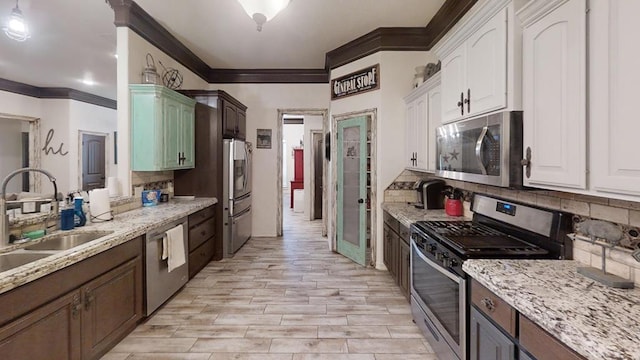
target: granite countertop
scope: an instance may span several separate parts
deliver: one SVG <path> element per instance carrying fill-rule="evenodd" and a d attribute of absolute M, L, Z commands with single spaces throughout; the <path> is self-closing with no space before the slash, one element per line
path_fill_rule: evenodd
<path fill-rule="evenodd" d="M 133 239 L 151 230 L 194 213 L 218 202 L 216 198 L 197 198 L 193 200 L 175 200 L 152 207 L 143 207 L 116 215 L 113 221 L 98 223 L 90 223 L 83 227 L 77 228 L 68 232 L 114 231 L 113 233 L 95 240 L 67 250 L 53 252 L 51 256 L 0 273 L 0 294 L 39 278 Z M 31 241 L 25 244 L 16 245 L 0 248 L 0 253 L 15 251 L 25 253 L 24 247 L 41 241 L 40 239 Z M 62 233 L 60 230 L 50 234 Z M 36 251 L 27 251 L 31 253 Z"/>
<path fill-rule="evenodd" d="M 417 208 L 411 204 L 405 203 L 383 203 L 382 208 L 408 228 L 414 222 L 426 220 L 433 221 L 452 221 L 471 220 L 470 218 L 462 216 L 458 217 L 450 216 L 446 214 L 444 209 L 426 210 Z"/>
<path fill-rule="evenodd" d="M 573 260 L 472 260 L 464 261 L 463 270 L 516 309 L 572 349 L 588 359 L 640 359 L 640 289 L 625 290 L 609 288 L 577 273 L 576 268 L 583 265 Z"/>

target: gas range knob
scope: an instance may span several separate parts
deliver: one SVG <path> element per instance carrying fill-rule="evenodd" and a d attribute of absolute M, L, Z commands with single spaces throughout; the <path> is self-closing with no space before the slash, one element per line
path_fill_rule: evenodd
<path fill-rule="evenodd" d="M 437 246 L 434 244 L 428 244 L 427 247 L 427 251 L 433 254 L 435 254 L 436 250 L 437 250 Z"/>
<path fill-rule="evenodd" d="M 442 261 L 442 263 L 445 268 L 449 268 L 458 266 L 458 261 L 455 259 L 448 258 L 444 258 Z"/>
<path fill-rule="evenodd" d="M 444 253 L 440 252 L 436 252 L 435 255 L 436 260 L 439 261 L 443 261 L 444 257 Z"/>

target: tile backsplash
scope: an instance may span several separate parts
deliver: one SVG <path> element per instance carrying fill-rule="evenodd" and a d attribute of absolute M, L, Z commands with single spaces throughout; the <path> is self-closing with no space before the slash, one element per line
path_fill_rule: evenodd
<path fill-rule="evenodd" d="M 473 192 L 482 193 L 541 207 L 573 214 L 574 232 L 577 224 L 588 219 L 595 219 L 610 222 L 622 230 L 624 237 L 617 246 L 607 250 L 606 262 L 607 270 L 619 276 L 632 280 L 640 285 L 640 264 L 631 255 L 632 251 L 640 246 L 640 206 L 640 202 L 627 201 L 593 196 L 546 190 L 515 190 L 447 179 L 443 179 L 449 185 L 463 190 L 465 200 L 469 201 Z M 404 170 L 385 191 L 384 196 L 385 202 L 415 202 L 417 198 L 413 185 L 416 181 L 435 177 L 434 175 Z M 574 256 L 575 260 L 597 268 L 601 268 L 601 261 L 602 247 L 592 244 L 587 241 L 575 240 L 574 245 Z"/>
<path fill-rule="evenodd" d="M 132 189 L 131 193 L 134 194 L 135 193 L 134 188 L 139 186 L 143 186 L 144 190 L 163 189 L 167 188 L 168 182 L 173 182 L 174 176 L 173 171 L 145 172 L 137 172 L 133 171 L 132 174 Z"/>

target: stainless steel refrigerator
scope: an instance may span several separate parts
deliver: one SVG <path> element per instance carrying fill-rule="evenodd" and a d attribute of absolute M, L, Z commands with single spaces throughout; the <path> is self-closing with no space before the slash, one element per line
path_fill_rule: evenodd
<path fill-rule="evenodd" d="M 224 139 L 223 160 L 223 253 L 225 257 L 230 257 L 242 247 L 251 236 L 251 229 L 252 225 L 251 214 L 251 145 L 241 140 L 233 139 Z"/>

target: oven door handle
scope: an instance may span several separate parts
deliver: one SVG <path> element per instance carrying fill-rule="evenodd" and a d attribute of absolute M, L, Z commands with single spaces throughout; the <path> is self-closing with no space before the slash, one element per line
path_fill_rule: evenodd
<path fill-rule="evenodd" d="M 475 154 L 477 159 L 478 164 L 483 175 L 487 175 L 487 171 L 485 166 L 482 161 L 482 153 L 481 155 L 484 139 L 488 131 L 488 127 L 484 126 L 482 129 L 481 133 L 476 142 L 475 150 Z"/>
<path fill-rule="evenodd" d="M 414 251 L 420 258 L 422 260 L 437 271 L 451 280 L 459 284 L 463 281 L 463 279 L 451 273 L 442 267 L 426 257 L 420 250 L 414 242 L 412 242 L 412 246 L 414 249 Z"/>

